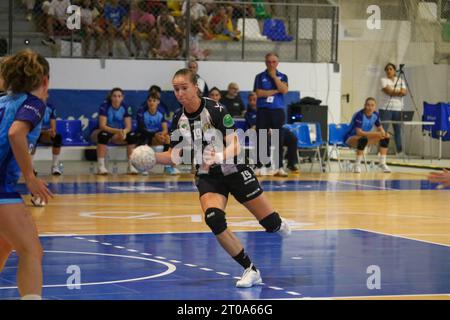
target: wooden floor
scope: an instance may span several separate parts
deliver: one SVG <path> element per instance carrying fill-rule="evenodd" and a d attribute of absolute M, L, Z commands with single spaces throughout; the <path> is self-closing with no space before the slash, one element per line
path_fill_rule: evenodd
<path fill-rule="evenodd" d="M 269 191 L 265 193 L 277 211 L 291 222 L 293 230 L 314 230 L 359 229 L 446 245 L 450 246 L 450 190 L 402 190 L 386 187 L 386 182 L 393 180 L 403 181 L 425 179 L 426 175 L 421 172 L 382 174 L 373 172 L 356 175 L 351 173 L 341 174 L 309 174 L 291 175 L 287 180 L 307 182 L 312 181 L 332 182 L 341 187 L 365 186 L 365 181 L 378 181 L 371 190 L 338 190 L 293 191 L 273 192 Z M 29 207 L 38 225 L 40 235 L 73 234 L 79 235 L 94 234 L 135 234 L 193 232 L 209 230 L 204 223 L 196 192 L 152 192 L 150 193 L 126 193 L 60 194 L 44 208 Z M 87 182 L 100 184 L 108 182 L 131 182 L 135 183 L 153 181 L 164 182 L 168 191 L 174 183 L 193 181 L 191 176 L 171 177 L 160 175 L 147 177 L 126 175 L 105 177 L 83 175 L 75 176 L 66 175 L 61 177 L 45 177 L 49 182 L 78 185 Z M 252 216 L 238 203 L 231 196 L 226 210 L 230 228 L 236 231 L 261 229 Z M 276 183 L 283 183 L 283 178 L 260 178 Z M 444 296 L 432 295 L 433 299 L 450 299 L 448 295 Z M 397 298 L 431 298 L 417 295 Z"/>

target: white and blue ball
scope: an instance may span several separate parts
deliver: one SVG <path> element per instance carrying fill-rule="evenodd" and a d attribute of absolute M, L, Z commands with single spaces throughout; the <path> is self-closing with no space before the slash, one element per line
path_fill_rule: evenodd
<path fill-rule="evenodd" d="M 155 166 L 156 162 L 155 152 L 154 151 L 150 146 L 146 145 L 142 145 L 134 149 L 130 157 L 131 163 L 138 171 L 143 172 L 147 172 L 149 171 Z"/>

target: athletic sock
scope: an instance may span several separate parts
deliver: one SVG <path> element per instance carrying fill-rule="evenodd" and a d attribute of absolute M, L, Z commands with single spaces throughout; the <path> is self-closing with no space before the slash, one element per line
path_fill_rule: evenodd
<path fill-rule="evenodd" d="M 98 163 L 99 167 L 105 167 L 105 158 L 98 158 Z"/>
<path fill-rule="evenodd" d="M 357 155 L 355 164 L 358 165 L 360 165 L 363 158 L 363 156 Z"/>
<path fill-rule="evenodd" d="M 379 157 L 380 161 L 379 159 L 381 165 L 386 164 L 386 155 L 380 155 L 380 159 Z"/>
<path fill-rule="evenodd" d="M 243 248 L 242 250 L 239 254 L 232 258 L 241 265 L 244 269 L 248 269 L 252 264 L 252 263 L 249 257 L 245 252 Z M 256 270 L 256 268 L 253 264 L 252 268 L 255 272 Z"/>
<path fill-rule="evenodd" d="M 52 160 L 52 164 L 54 167 L 58 166 L 59 162 L 59 155 L 53 155 Z"/>

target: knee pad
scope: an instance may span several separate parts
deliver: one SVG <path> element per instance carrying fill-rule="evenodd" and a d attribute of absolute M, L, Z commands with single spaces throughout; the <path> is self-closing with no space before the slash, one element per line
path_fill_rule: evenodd
<path fill-rule="evenodd" d="M 358 142 L 357 147 L 358 150 L 363 151 L 367 145 L 368 143 L 368 138 L 364 136 L 360 138 L 359 138 Z"/>
<path fill-rule="evenodd" d="M 206 223 L 215 235 L 219 235 L 220 234 L 227 229 L 227 225 L 225 216 L 225 212 L 220 209 L 216 208 L 208 208 L 205 213 L 205 221 Z"/>
<path fill-rule="evenodd" d="M 272 233 L 276 232 L 280 229 L 282 221 L 278 213 L 274 212 L 269 215 L 263 219 L 259 221 L 260 225 L 262 225 L 266 231 L 267 232 Z"/>
<path fill-rule="evenodd" d="M 110 134 L 104 131 L 102 131 L 98 133 L 98 144 L 102 144 L 106 145 L 108 144 L 111 137 Z"/>
<path fill-rule="evenodd" d="M 379 141 L 379 146 L 384 148 L 388 148 L 389 142 L 390 142 L 390 138 L 385 138 Z"/>
<path fill-rule="evenodd" d="M 125 141 L 126 141 L 128 145 L 132 145 L 137 143 L 138 139 L 138 137 L 136 133 L 134 132 L 130 132 L 128 133 L 127 133 Z"/>
<path fill-rule="evenodd" d="M 62 145 L 62 136 L 60 134 L 56 134 L 54 138 L 52 140 L 54 149 L 55 148 L 60 148 Z"/>

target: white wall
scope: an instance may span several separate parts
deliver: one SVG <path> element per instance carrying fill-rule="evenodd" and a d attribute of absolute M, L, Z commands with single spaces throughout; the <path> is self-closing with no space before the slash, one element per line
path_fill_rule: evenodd
<path fill-rule="evenodd" d="M 171 79 L 175 71 L 186 66 L 183 61 L 151 61 L 129 60 L 104 60 L 104 67 L 99 59 L 49 59 L 51 67 L 51 89 L 89 89 L 94 90 L 109 89 L 118 85 L 126 90 L 147 90 L 150 84 L 158 84 L 164 90 L 171 90 Z M 290 91 L 300 91 L 301 97 L 310 96 L 322 100 L 322 104 L 329 105 L 329 122 L 340 122 L 341 73 L 333 73 L 333 65 L 328 64 L 296 63 L 285 63 L 281 62 L 279 67 L 280 71 L 288 75 Z M 255 75 L 265 69 L 264 62 L 233 62 L 199 61 L 199 73 L 207 82 L 209 87 L 216 86 L 221 89 L 226 89 L 229 82 L 237 82 L 241 90 L 246 91 L 252 90 Z"/>

